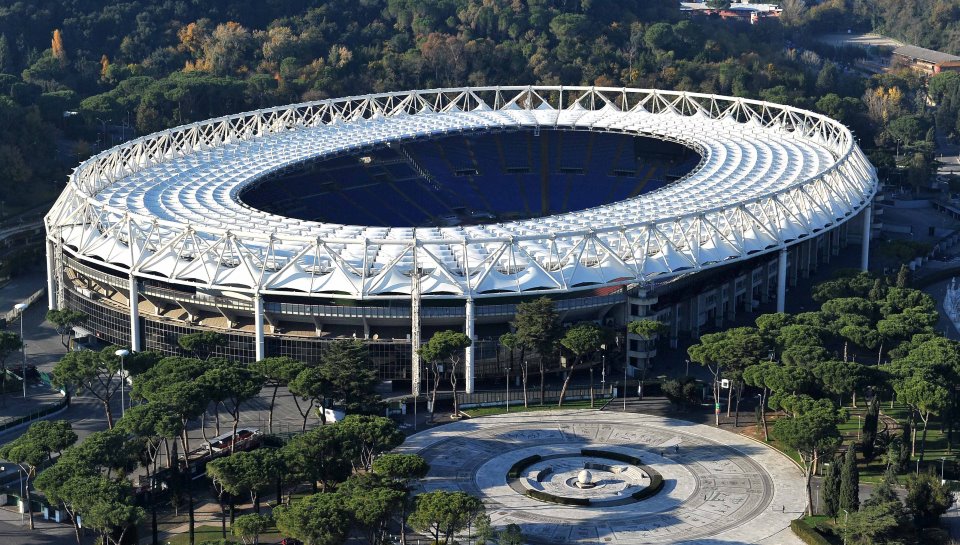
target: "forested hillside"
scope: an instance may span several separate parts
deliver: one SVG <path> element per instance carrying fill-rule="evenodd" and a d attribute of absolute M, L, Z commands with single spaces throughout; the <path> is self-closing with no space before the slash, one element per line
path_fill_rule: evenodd
<path fill-rule="evenodd" d="M 712 18 L 682 16 L 674 0 L 440 0 L 278 0 L 235 2 L 202 0 L 110 2 L 103 0 L 44 0 L 0 5 L 0 197 L 7 215 L 50 198 L 68 170 L 82 158 L 125 138 L 204 118 L 278 104 L 367 92 L 440 86 L 542 83 L 653 86 L 763 98 L 822 110 L 853 126 L 868 144 L 881 134 L 888 118 L 879 119 L 866 102 L 869 87 L 896 88 L 897 107 L 912 110 L 916 81 L 869 82 L 798 44 L 813 32 L 868 22 L 860 15 L 871 11 L 866 1 L 828 2 L 808 8 L 798 0 L 787 0 L 784 22 L 770 21 L 755 26 Z M 893 0 L 874 0 L 892 6 Z"/>

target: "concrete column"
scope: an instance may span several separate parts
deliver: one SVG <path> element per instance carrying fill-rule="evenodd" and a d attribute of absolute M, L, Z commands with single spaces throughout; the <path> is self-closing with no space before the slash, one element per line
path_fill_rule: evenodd
<path fill-rule="evenodd" d="M 130 275 L 129 280 L 129 302 L 130 324 L 130 351 L 137 352 L 141 351 L 141 334 L 139 320 L 139 291 L 138 280 L 134 275 Z"/>
<path fill-rule="evenodd" d="M 264 360 L 265 356 L 264 319 L 263 300 L 259 293 L 256 293 L 253 300 L 254 304 L 255 346 L 255 353 L 256 361 Z"/>
<path fill-rule="evenodd" d="M 831 237 L 830 252 L 830 256 L 838 256 L 840 248 L 840 227 L 837 227 L 830 232 Z"/>
<path fill-rule="evenodd" d="M 861 252 L 861 268 L 864 272 L 868 270 L 869 262 L 869 253 L 872 217 L 872 204 L 864 208 L 863 213 L 863 232 Z"/>
<path fill-rule="evenodd" d="M 787 269 L 788 251 L 785 245 L 779 252 L 777 284 L 777 308 L 776 306 L 777 312 L 785 312 L 785 298 L 787 275 Z"/>
<path fill-rule="evenodd" d="M 465 392 L 471 395 L 474 391 L 474 345 L 472 344 L 465 349 L 464 367 L 465 385 Z M 467 299 L 465 305 L 465 334 L 470 340 L 475 342 L 474 327 L 475 318 L 474 313 L 474 303 L 472 299 Z"/>
<path fill-rule="evenodd" d="M 57 310 L 57 304 L 56 299 L 57 291 L 56 279 L 58 273 L 56 270 L 56 249 L 53 241 L 47 240 L 46 245 L 47 284 L 48 306 L 48 310 Z"/>

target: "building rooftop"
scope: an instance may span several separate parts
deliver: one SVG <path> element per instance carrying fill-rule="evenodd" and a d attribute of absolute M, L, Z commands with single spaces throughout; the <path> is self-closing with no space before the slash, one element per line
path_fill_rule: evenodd
<path fill-rule="evenodd" d="M 937 51 L 916 46 L 909 45 L 905 45 L 895 49 L 894 54 L 900 56 L 932 63 L 937 64 L 950 61 L 960 61 L 960 57 Z"/>

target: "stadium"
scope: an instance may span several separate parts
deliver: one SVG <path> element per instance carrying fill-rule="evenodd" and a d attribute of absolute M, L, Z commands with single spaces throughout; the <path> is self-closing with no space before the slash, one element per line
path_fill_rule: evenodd
<path fill-rule="evenodd" d="M 419 388 L 422 369 L 413 349 L 440 329 L 459 329 L 476 340 L 465 356 L 465 387 L 497 373 L 497 337 L 508 330 L 518 302 L 544 296 L 552 298 L 565 323 L 588 320 L 615 327 L 645 316 L 667 322 L 671 340 L 732 319 L 774 298 L 782 310 L 786 288 L 852 242 L 859 242 L 866 267 L 876 174 L 846 127 L 817 113 L 761 101 L 693 93 L 625 88 L 520 86 L 423 90 L 359 96 L 260 110 L 196 123 L 145 136 L 100 153 L 79 165 L 46 218 L 49 307 L 72 308 L 90 315 L 85 327 L 106 342 L 177 355 L 177 336 L 199 330 L 218 330 L 230 339 L 222 354 L 245 361 L 283 355 L 312 361 L 333 338 L 359 338 L 368 343 L 382 379 Z M 626 337 L 623 363 L 631 373 L 656 353 L 646 340 Z"/>

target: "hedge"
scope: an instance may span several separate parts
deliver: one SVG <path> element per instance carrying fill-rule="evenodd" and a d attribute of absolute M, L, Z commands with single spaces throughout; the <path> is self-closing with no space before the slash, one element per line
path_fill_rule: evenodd
<path fill-rule="evenodd" d="M 616 452 L 587 449 L 582 449 L 580 453 L 584 456 L 591 456 L 601 458 L 611 459 L 633 465 L 638 466 L 642 464 L 640 458 L 626 454 Z"/>
<path fill-rule="evenodd" d="M 796 519 L 791 522 L 791 528 L 793 531 L 802 541 L 808 545 L 832 545 L 827 539 L 816 530 L 810 526 L 807 522 L 802 519 Z"/>
<path fill-rule="evenodd" d="M 543 458 L 539 455 L 534 455 L 524 458 L 513 464 L 507 474 L 508 479 L 512 479 L 519 478 L 521 472 L 527 467 L 541 460 Z"/>
<path fill-rule="evenodd" d="M 587 498 L 563 497 L 553 495 L 539 490 L 531 489 L 526 490 L 527 495 L 535 499 L 548 502 L 564 505 L 579 506 L 589 506 L 591 501 Z"/>
<path fill-rule="evenodd" d="M 636 500 L 642 500 L 652 496 L 659 492 L 664 487 L 664 481 L 662 476 L 658 473 L 653 472 L 648 469 L 648 473 L 650 474 L 650 485 L 643 489 L 633 493 L 631 497 Z"/>

